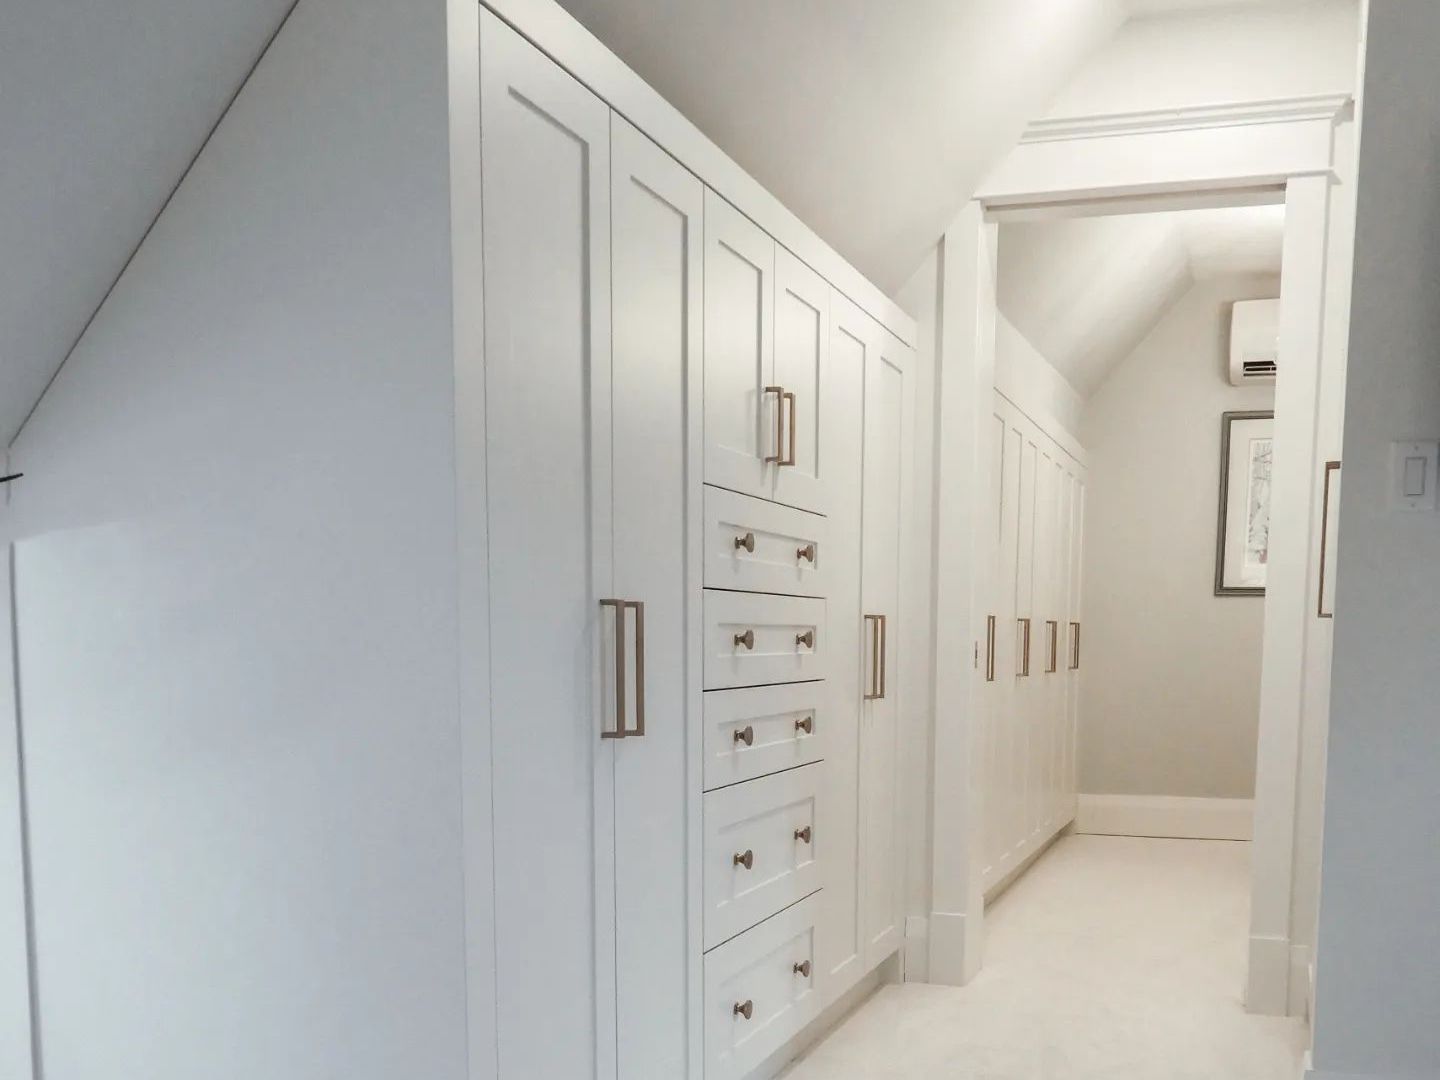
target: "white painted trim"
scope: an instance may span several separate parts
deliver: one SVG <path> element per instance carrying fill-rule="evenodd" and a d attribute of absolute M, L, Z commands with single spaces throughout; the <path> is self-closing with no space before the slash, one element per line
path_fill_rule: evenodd
<path fill-rule="evenodd" d="M 1336 121 L 1342 118 L 1354 101 L 1349 92 L 1312 95 L 1105 114 L 1094 114 L 1040 119 L 1029 123 L 1020 140 L 1021 144 L 1187 130 L 1220 128 L 1314 120 Z"/>
<path fill-rule="evenodd" d="M 913 319 L 805 224 L 553 0 L 484 0 L 484 4 L 632 123 L 709 186 L 910 347 L 917 345 L 917 329 Z"/>
<path fill-rule="evenodd" d="M 927 982 L 929 962 L 929 920 L 926 916 L 913 915 L 905 917 L 904 936 L 901 953 L 902 957 L 902 981 Z"/>
<path fill-rule="evenodd" d="M 1081 794 L 1075 831 L 1081 834 L 1216 840 L 1248 841 L 1252 838 L 1254 802 L 1247 799 Z"/>

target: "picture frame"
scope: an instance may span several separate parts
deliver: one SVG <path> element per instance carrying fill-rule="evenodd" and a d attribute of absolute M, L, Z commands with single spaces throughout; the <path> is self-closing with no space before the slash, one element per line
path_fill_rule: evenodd
<path fill-rule="evenodd" d="M 1215 591 L 1217 597 L 1264 597 L 1268 568 L 1274 427 L 1274 410 L 1225 412 L 1222 416 Z"/>

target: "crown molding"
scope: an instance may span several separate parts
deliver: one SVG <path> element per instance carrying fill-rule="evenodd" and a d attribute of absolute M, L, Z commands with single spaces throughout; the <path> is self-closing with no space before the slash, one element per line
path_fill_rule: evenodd
<path fill-rule="evenodd" d="M 1353 96 L 1347 92 L 1139 111 L 1051 118 L 1030 122 L 1020 140 L 1021 144 L 1027 144 L 1175 131 L 1228 128 L 1252 125 L 1322 120 L 1336 123 L 1348 117 L 1353 105 Z"/>

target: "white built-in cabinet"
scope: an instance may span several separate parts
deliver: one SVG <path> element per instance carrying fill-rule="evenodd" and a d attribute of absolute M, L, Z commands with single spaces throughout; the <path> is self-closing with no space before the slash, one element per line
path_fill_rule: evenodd
<path fill-rule="evenodd" d="M 1063 440 L 1052 435 L 998 391 L 985 437 L 990 476 L 982 554 L 991 570 L 976 662 L 979 666 L 980 778 L 984 822 L 983 887 L 992 892 L 1074 819 L 1077 806 L 1077 743 L 1081 637 L 1080 576 L 1086 470 Z"/>
<path fill-rule="evenodd" d="M 899 808 L 900 570 L 909 521 L 912 352 L 887 329 L 488 11 L 480 29 L 488 548 L 498 1062 L 501 1077 L 746 1077 L 792 1042 L 825 1008 L 898 950 L 903 931 L 903 836 Z"/>

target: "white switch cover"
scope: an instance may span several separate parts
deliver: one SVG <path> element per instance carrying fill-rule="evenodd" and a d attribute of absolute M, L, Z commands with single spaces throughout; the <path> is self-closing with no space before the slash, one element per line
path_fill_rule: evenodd
<path fill-rule="evenodd" d="M 1395 442 L 1392 446 L 1391 477 L 1391 506 L 1393 510 L 1411 512 L 1434 512 L 1440 508 L 1440 442 L 1434 441 Z"/>

